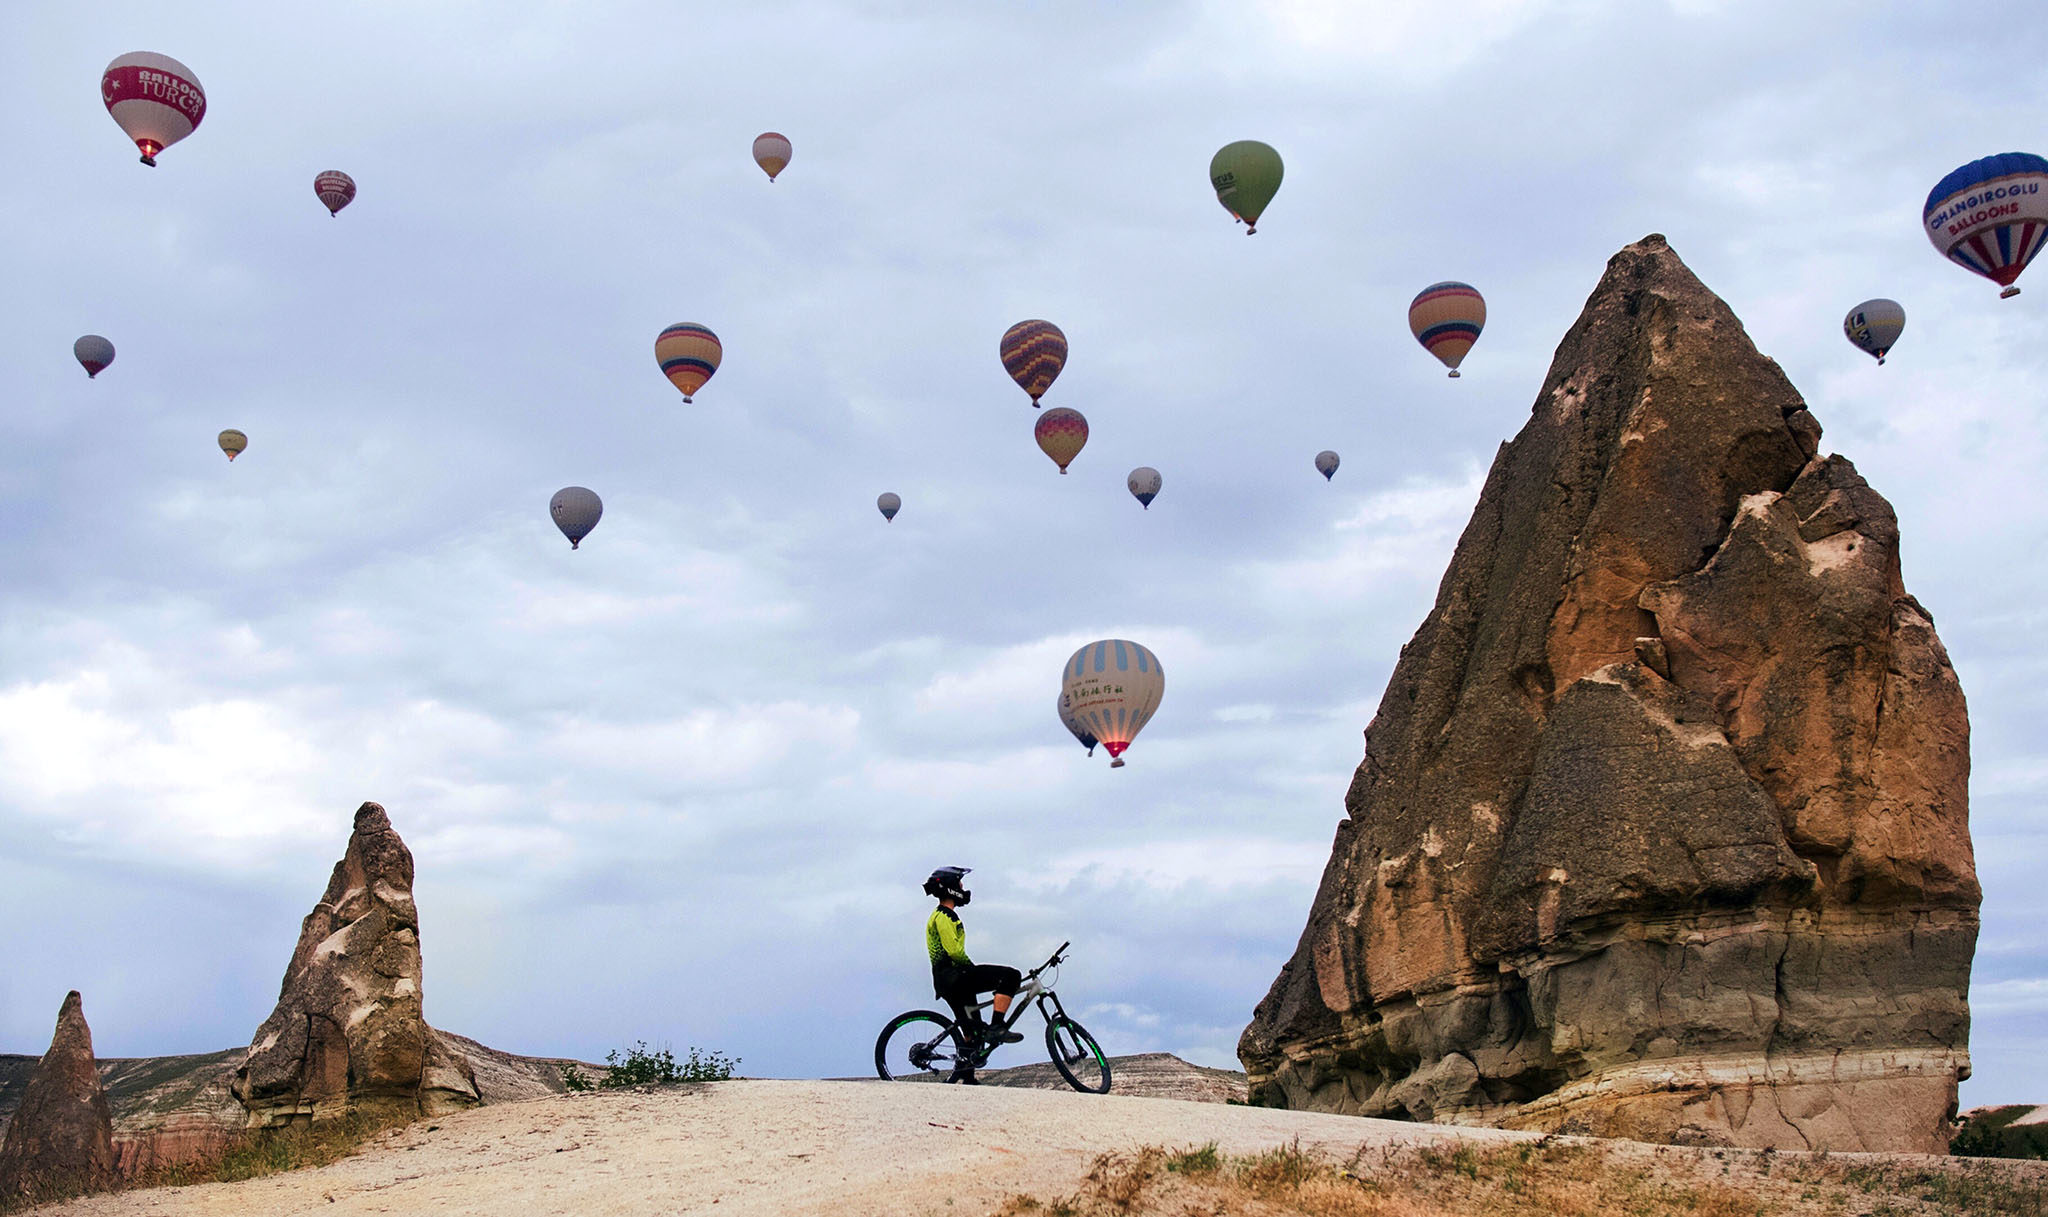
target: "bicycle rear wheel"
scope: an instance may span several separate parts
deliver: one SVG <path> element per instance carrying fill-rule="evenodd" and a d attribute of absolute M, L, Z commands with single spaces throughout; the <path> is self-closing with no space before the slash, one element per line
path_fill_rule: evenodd
<path fill-rule="evenodd" d="M 944 1079 L 952 1073 L 964 1053 L 960 1034 L 953 1020 L 934 1011 L 916 1010 L 898 1015 L 885 1026 L 876 1043 L 875 1060 L 878 1075 L 885 1080 L 904 1080 L 920 1078 Z"/>
<path fill-rule="evenodd" d="M 1061 1076 L 1075 1089 L 1090 1093 L 1107 1093 L 1111 1084 L 1111 1070 L 1107 1058 L 1093 1037 L 1076 1021 L 1062 1016 L 1049 1021 L 1046 1031 L 1046 1042 L 1051 1059 Z"/>

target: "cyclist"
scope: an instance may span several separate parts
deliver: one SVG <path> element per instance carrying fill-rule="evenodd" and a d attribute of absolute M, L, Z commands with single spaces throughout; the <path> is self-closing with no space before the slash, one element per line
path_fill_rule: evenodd
<path fill-rule="evenodd" d="M 970 902 L 971 895 L 962 882 L 970 867 L 940 867 L 925 882 L 922 889 L 940 902 L 926 922 L 926 946 L 932 966 L 935 996 L 947 1002 L 972 1040 L 948 1081 L 975 1085 L 973 1060 L 978 1046 L 1020 1042 L 1024 1036 L 1008 1029 L 1004 1021 L 1013 997 L 1022 985 L 1022 973 L 1009 966 L 973 963 L 964 948 L 964 927 L 955 909 Z M 974 1001 L 979 993 L 993 990 L 994 1024 L 983 1024 Z"/>

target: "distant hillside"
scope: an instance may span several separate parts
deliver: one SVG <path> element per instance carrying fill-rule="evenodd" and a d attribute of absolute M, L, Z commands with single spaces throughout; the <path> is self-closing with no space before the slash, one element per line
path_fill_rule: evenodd
<path fill-rule="evenodd" d="M 1247 1077 L 1241 1072 L 1194 1065 L 1168 1053 L 1145 1053 L 1110 1058 L 1112 1094 L 1136 1097 L 1166 1098 L 1209 1103 L 1245 1102 Z M 1048 1061 L 1002 1069 L 980 1069 L 976 1077 L 984 1085 L 1063 1091 L 1071 1088 Z M 913 1081 L 943 1083 L 941 1077 L 919 1077 Z"/>
<path fill-rule="evenodd" d="M 1976 1108 L 1962 1114 L 1960 1130 L 1951 1142 L 1951 1153 L 1976 1157 L 2048 1159 L 2048 1107 L 2021 1104 Z"/>
<path fill-rule="evenodd" d="M 105 1058 L 96 1062 L 111 1107 L 117 1154 L 123 1171 L 149 1160 L 187 1157 L 198 1153 L 244 1123 L 245 1114 L 227 1087 L 246 1054 L 246 1048 L 236 1047 L 212 1053 L 145 1058 Z M 468 1056 L 481 1095 L 487 1104 L 520 1101 L 565 1091 L 558 1068 L 565 1063 L 577 1064 L 588 1076 L 602 1077 L 605 1067 L 587 1062 L 521 1056 L 495 1050 L 466 1037 L 443 1032 L 445 1036 Z M 15 1112 L 40 1056 L 0 1053 L 0 1131 Z"/>

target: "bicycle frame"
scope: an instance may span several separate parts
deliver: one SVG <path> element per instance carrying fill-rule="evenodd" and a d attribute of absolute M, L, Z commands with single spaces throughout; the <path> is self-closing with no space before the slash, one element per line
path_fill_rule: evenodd
<path fill-rule="evenodd" d="M 1055 1016 L 1066 1018 L 1066 1013 L 1055 991 L 1040 978 L 1046 970 L 1057 966 L 1070 943 L 1063 943 L 1046 962 L 1025 976 L 1023 985 L 1012 998 L 1012 1011 L 1002 1025 L 1006 1029 L 1022 1019 L 1025 1007 L 1033 1007 L 1050 1026 Z M 961 1009 L 976 1012 L 992 1008 L 995 999 L 992 994 L 988 1000 L 973 1003 L 959 1002 Z M 1053 1007 L 1050 1014 L 1045 1008 L 1048 1003 Z"/>

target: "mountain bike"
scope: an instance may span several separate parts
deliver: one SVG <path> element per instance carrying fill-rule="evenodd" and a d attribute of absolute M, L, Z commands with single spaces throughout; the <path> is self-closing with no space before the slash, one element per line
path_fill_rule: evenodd
<path fill-rule="evenodd" d="M 962 1068 L 971 1070 L 984 1064 L 997 1045 L 983 1042 L 950 1016 L 931 1010 L 912 1010 L 898 1015 L 885 1026 L 876 1042 L 875 1059 L 878 1075 L 885 1080 L 932 1078 Z M 1061 1076 L 1075 1089 L 1098 1094 L 1109 1092 L 1112 1069 L 1096 1040 L 1064 1010 L 1049 981 L 1039 979 L 1048 969 L 1056 970 L 1071 942 L 1063 943 L 1046 962 L 1025 975 L 1023 985 L 1014 998 L 1007 1018 L 989 1023 L 992 1033 L 1009 1029 L 1034 1007 L 1046 1021 L 1045 1042 L 1052 1061 Z M 992 1005 L 992 999 L 972 1006 L 976 1012 Z"/>

